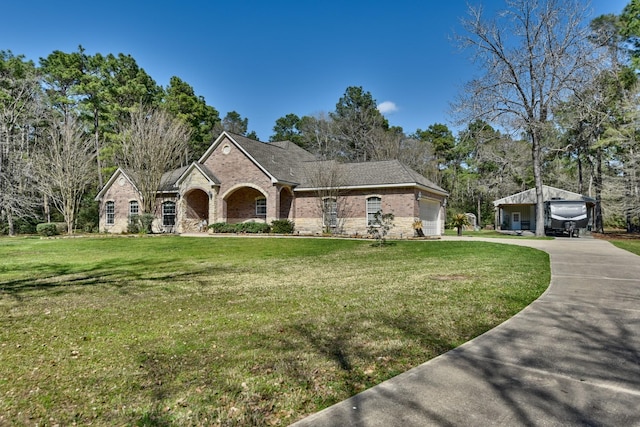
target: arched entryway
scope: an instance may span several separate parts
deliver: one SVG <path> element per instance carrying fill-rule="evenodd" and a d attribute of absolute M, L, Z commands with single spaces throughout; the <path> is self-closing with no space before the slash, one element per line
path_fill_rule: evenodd
<path fill-rule="evenodd" d="M 210 199 L 208 194 L 204 191 L 200 189 L 194 189 L 184 193 L 184 199 L 185 207 L 184 216 L 182 224 L 184 232 L 206 231 L 206 226 L 209 219 L 209 207 Z"/>
<path fill-rule="evenodd" d="M 267 215 L 267 196 L 256 188 L 248 187 L 240 187 L 224 196 L 224 215 L 226 222 L 231 224 L 249 221 L 266 221 Z"/>

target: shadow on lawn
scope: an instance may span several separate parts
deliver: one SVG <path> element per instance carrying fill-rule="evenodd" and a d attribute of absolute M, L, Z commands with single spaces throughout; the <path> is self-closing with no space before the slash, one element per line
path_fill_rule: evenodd
<path fill-rule="evenodd" d="M 121 293 L 126 294 L 134 282 L 138 287 L 143 282 L 171 282 L 188 280 L 222 271 L 228 272 L 229 268 L 209 265 L 205 265 L 198 267 L 192 265 L 182 268 L 182 264 L 169 263 L 165 260 L 122 260 L 118 259 L 105 261 L 90 265 L 85 268 L 80 267 L 76 264 L 43 264 L 33 267 L 29 267 L 31 276 L 13 280 L 0 281 L 0 295 L 4 294 L 12 297 L 19 301 L 34 291 L 50 291 L 51 295 L 63 294 L 72 290 L 74 286 L 109 286 L 117 288 Z"/>
<path fill-rule="evenodd" d="M 385 335 L 402 341 L 416 343 L 408 350 L 406 346 L 390 349 L 382 349 L 375 345 L 371 346 L 358 340 L 354 335 L 371 333 L 354 330 L 353 325 L 359 323 L 347 318 L 340 322 L 331 326 L 306 323 L 297 323 L 289 327 L 293 332 L 292 339 L 280 341 L 281 352 L 290 353 L 300 348 L 300 339 L 324 359 L 330 361 L 338 368 L 337 377 L 347 395 L 354 395 L 405 370 L 404 361 L 412 359 L 416 351 L 424 355 L 425 361 L 454 348 L 456 344 L 438 331 L 428 327 L 418 316 L 408 313 L 395 317 L 377 313 L 376 319 L 371 321 L 370 328 L 384 330 Z M 302 384 L 312 384 L 315 380 L 315 368 L 301 366 L 299 362 L 291 360 L 284 365 L 288 368 L 287 374 Z M 390 327 L 396 330 L 396 333 L 388 333 Z M 384 340 L 384 336 L 378 336 L 374 339 Z M 336 402 L 324 402 L 330 404 Z"/>
<path fill-rule="evenodd" d="M 640 414 L 637 410 L 640 391 L 640 319 L 637 309 L 640 293 L 637 264 L 627 277 L 614 276 L 614 270 L 602 273 L 603 266 L 618 262 L 619 254 L 613 254 L 591 267 L 585 261 L 584 274 L 593 274 L 593 280 L 583 280 L 571 274 L 557 277 L 549 291 L 516 317 L 481 336 L 471 343 L 452 350 L 441 357 L 394 378 L 380 387 L 374 387 L 331 408 L 320 416 L 301 421 L 297 426 L 362 425 L 392 425 L 394 420 L 402 419 L 404 425 L 436 425 L 447 426 L 488 423 L 498 425 L 640 425 Z M 412 327 L 410 319 L 386 318 L 385 322 L 392 323 L 410 335 L 428 334 L 418 322 Z M 552 268 L 563 268 L 561 264 L 552 258 Z M 593 251 L 599 257 L 604 257 L 596 247 Z"/>

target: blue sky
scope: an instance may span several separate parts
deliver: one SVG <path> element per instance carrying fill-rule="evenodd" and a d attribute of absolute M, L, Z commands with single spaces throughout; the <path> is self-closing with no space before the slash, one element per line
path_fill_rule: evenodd
<path fill-rule="evenodd" d="M 249 120 L 249 130 L 255 130 L 262 141 L 268 140 L 276 119 L 292 112 L 300 116 L 332 111 L 348 86 L 362 86 L 378 103 L 393 107 L 385 113 L 391 125 L 401 126 L 407 134 L 436 122 L 449 124 L 447 110 L 462 86 L 478 72 L 465 54 L 457 51 L 450 38 L 467 10 L 466 0 L 431 1 L 423 0 L 322 0 L 299 0 L 153 1 L 119 0 L 102 2 L 34 0 L 14 1 L 2 6 L 3 23 L 0 27 L 0 50 L 10 50 L 36 62 L 56 50 L 73 53 L 81 44 L 89 54 L 130 54 L 159 85 L 166 86 L 174 74 L 185 81 L 223 116 L 230 111 L 236 111 Z M 619 14 L 630 0 L 592 0 L 593 17 L 607 13 Z M 503 0 L 468 1 L 472 4 L 483 3 L 488 11 L 503 7 Z"/>

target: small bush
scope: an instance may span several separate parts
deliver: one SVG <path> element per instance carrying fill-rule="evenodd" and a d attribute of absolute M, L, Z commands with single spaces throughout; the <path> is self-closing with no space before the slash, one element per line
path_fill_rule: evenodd
<path fill-rule="evenodd" d="M 140 233 L 141 229 L 141 219 L 139 215 L 130 215 L 127 227 L 127 232 L 133 234 L 135 234 Z"/>
<path fill-rule="evenodd" d="M 249 233 L 253 234 L 264 233 L 270 233 L 270 227 L 267 223 L 253 222 L 246 222 L 242 223 L 236 224 L 236 228 L 237 232 L 242 233 Z"/>
<path fill-rule="evenodd" d="M 68 232 L 67 222 L 56 222 L 52 224 L 55 224 L 57 230 L 57 234 L 63 234 Z"/>
<path fill-rule="evenodd" d="M 376 243 L 373 245 L 380 247 L 386 245 L 386 237 L 390 229 L 394 226 L 393 222 L 394 218 L 394 213 L 384 213 L 381 211 L 375 212 L 374 218 L 369 227 L 368 232 L 372 237 L 376 239 Z"/>
<path fill-rule="evenodd" d="M 236 228 L 232 225 L 228 224 L 224 222 L 220 222 L 218 223 L 214 223 L 209 225 L 208 228 L 213 231 L 211 232 L 218 233 L 234 233 Z"/>
<path fill-rule="evenodd" d="M 294 222 L 287 220 L 273 220 L 271 226 L 271 232 L 279 234 L 292 234 L 294 231 Z"/>
<path fill-rule="evenodd" d="M 147 233 L 148 234 L 152 233 L 152 224 L 155 218 L 153 214 L 145 213 L 141 215 L 140 216 L 140 228 L 139 232 Z"/>
<path fill-rule="evenodd" d="M 268 224 L 255 222 L 250 222 L 234 224 L 230 224 L 222 222 L 210 224 L 208 227 L 210 229 L 215 233 L 250 233 L 254 234 L 261 233 L 270 233 L 270 227 Z"/>
<path fill-rule="evenodd" d="M 56 235 L 60 234 L 57 227 L 55 223 L 39 223 L 41 224 L 37 224 L 36 229 L 37 233 L 42 236 L 47 236 L 47 237 Z"/>

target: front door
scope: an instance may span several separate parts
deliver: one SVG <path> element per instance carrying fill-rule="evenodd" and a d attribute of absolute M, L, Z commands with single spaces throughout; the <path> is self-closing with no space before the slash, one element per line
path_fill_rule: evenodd
<path fill-rule="evenodd" d="M 520 212 L 513 212 L 512 215 L 512 230 L 521 230 L 521 216 Z"/>

